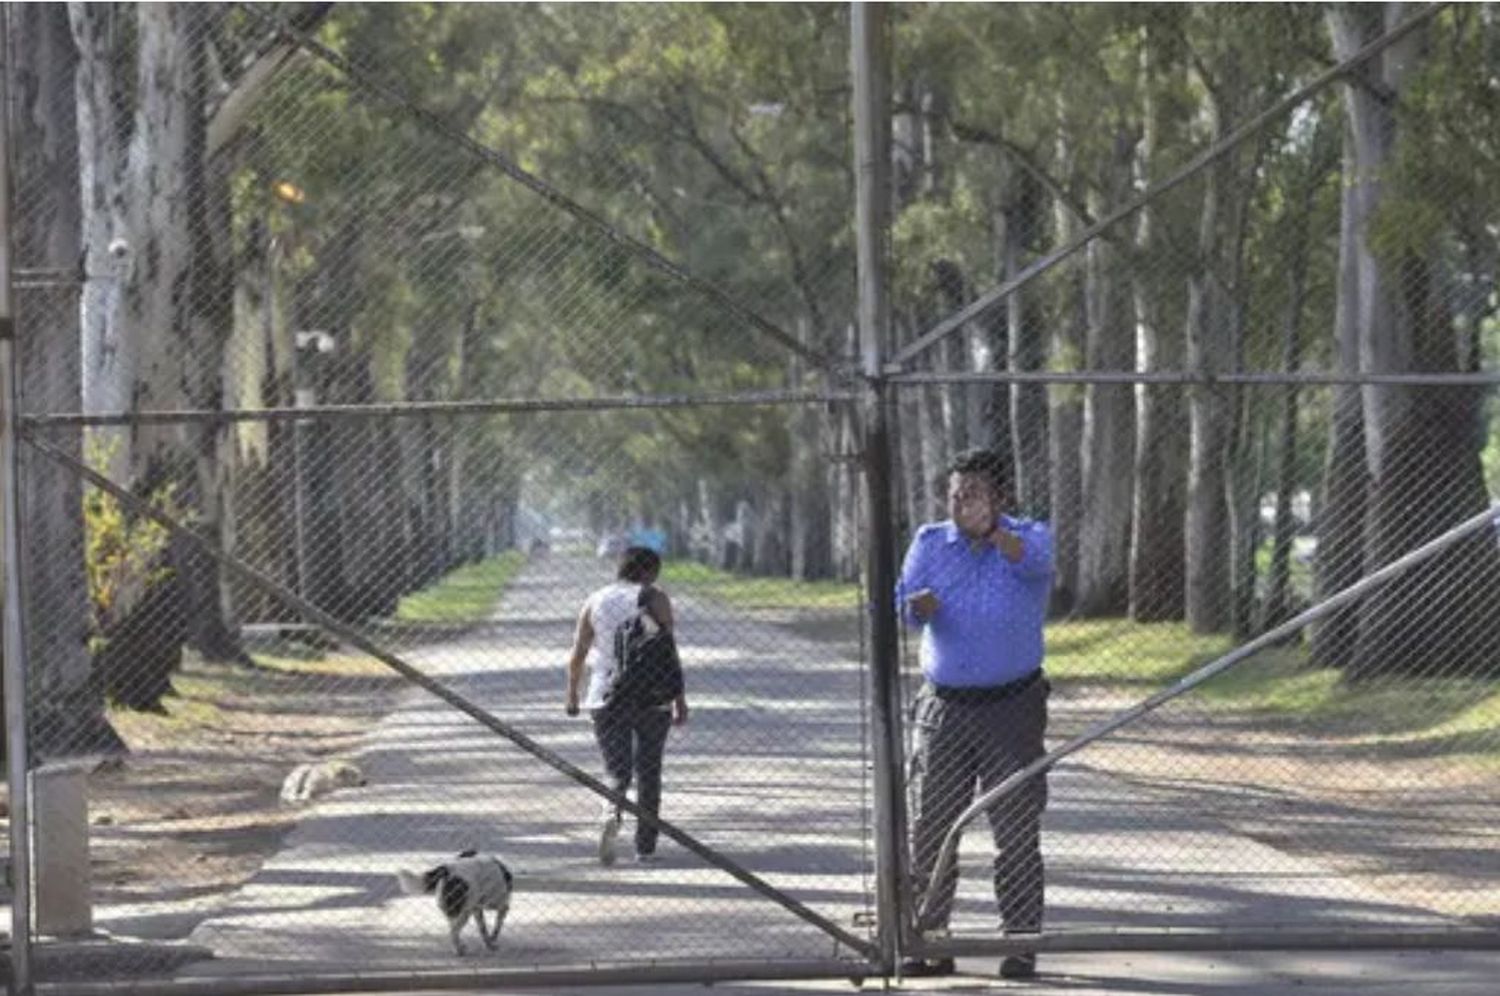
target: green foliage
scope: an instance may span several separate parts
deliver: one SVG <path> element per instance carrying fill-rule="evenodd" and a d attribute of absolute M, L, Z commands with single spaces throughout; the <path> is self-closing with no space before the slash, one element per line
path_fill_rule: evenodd
<path fill-rule="evenodd" d="M 1500 733 L 1500 684 L 1492 680 L 1422 676 L 1350 684 L 1337 669 L 1312 667 L 1303 648 L 1293 645 L 1270 649 L 1241 662 L 1193 690 L 1186 701 L 1223 713 L 1249 713 L 1326 735 L 1352 736 L 1370 745 L 1409 750 L 1425 748 L 1483 756 L 1488 762 L 1500 762 L 1497 738 Z M 1193 635 L 1181 623 L 1134 624 L 1124 619 L 1049 624 L 1046 637 L 1048 674 L 1056 681 L 1127 687 L 1133 697 L 1143 696 L 1177 681 L 1231 649 L 1228 637 Z"/>
<path fill-rule="evenodd" d="M 674 589 L 706 597 L 739 608 L 793 610 L 837 610 L 860 611 L 862 598 L 860 586 L 853 583 L 830 581 L 798 581 L 789 579 L 739 576 L 694 562 L 673 560 L 663 564 L 661 583 Z"/>
<path fill-rule="evenodd" d="M 171 538 L 168 530 L 153 519 L 130 514 L 116 497 L 91 485 L 83 493 L 86 574 L 91 608 L 90 651 L 98 654 L 106 644 L 108 633 L 147 589 L 171 577 L 173 570 L 164 557 Z M 152 507 L 187 525 L 194 519 L 192 511 L 176 499 L 177 482 L 170 482 L 157 488 L 147 498 Z M 85 461 L 92 468 L 104 474 L 119 443 L 114 437 L 91 435 L 86 437 Z"/>
<path fill-rule="evenodd" d="M 527 558 L 520 551 L 512 550 L 477 563 L 466 565 L 450 572 L 431 585 L 402 598 L 396 610 L 396 619 L 411 622 L 444 622 L 477 621 L 489 618 L 509 585 L 525 564 Z"/>
<path fill-rule="evenodd" d="M 1046 629 L 1047 669 L 1057 680 L 1157 687 L 1176 679 L 1195 667 L 1214 659 L 1232 647 L 1231 639 L 1221 634 L 1194 634 L 1182 623 L 1136 624 L 1120 618 L 1051 623 Z"/>

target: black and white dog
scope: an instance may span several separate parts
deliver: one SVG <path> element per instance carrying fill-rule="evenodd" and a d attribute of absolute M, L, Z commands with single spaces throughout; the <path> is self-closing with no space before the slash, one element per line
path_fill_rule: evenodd
<path fill-rule="evenodd" d="M 422 873 L 401 870 L 396 873 L 402 891 L 409 894 L 436 894 L 438 907 L 448 920 L 451 938 L 457 955 L 466 954 L 460 933 L 470 918 L 474 918 L 486 947 L 495 951 L 500 932 L 509 909 L 513 878 L 510 870 L 496 857 L 466 850 L 453 859 Z M 495 913 L 493 930 L 486 929 L 485 910 Z"/>

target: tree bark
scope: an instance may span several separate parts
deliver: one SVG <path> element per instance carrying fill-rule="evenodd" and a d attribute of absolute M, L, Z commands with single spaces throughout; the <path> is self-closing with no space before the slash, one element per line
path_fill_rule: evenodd
<path fill-rule="evenodd" d="M 1231 557 L 1224 552 L 1232 543 L 1226 498 L 1228 482 L 1226 455 L 1232 443 L 1232 392 L 1212 384 L 1194 384 L 1188 391 L 1190 437 L 1186 529 L 1185 615 L 1190 629 L 1197 634 L 1225 630 L 1231 619 Z M 1209 376 L 1232 369 L 1233 331 L 1232 301 L 1227 300 L 1225 253 L 1235 174 L 1232 162 L 1221 161 L 1207 171 L 1200 219 L 1197 254 L 1189 274 L 1186 341 L 1188 366 L 1192 373 Z M 1230 105 L 1220 95 L 1211 100 L 1215 138 L 1222 138 L 1232 126 Z"/>
<path fill-rule="evenodd" d="M 794 579 L 806 580 L 831 577 L 833 551 L 830 533 L 832 513 L 829 490 L 829 478 L 824 469 L 834 451 L 829 414 L 821 408 L 809 405 L 799 405 L 790 414 L 792 436 L 789 505 L 789 572 Z M 794 358 L 791 362 L 790 383 L 794 388 L 803 386 L 807 376 L 800 361 Z M 810 324 L 805 320 L 801 330 L 803 341 L 808 341 Z"/>
<path fill-rule="evenodd" d="M 1076 612 L 1091 616 L 1123 614 L 1128 608 L 1134 449 L 1133 400 L 1131 388 L 1125 385 L 1088 384 L 1084 391 L 1082 455 L 1082 502 Z M 1133 369 L 1134 318 L 1118 249 L 1107 240 L 1098 239 L 1089 247 L 1085 263 L 1088 310 L 1086 361 L 1088 370 L 1125 371 Z M 1105 172 L 1103 208 L 1123 202 L 1129 194 L 1135 137 L 1129 129 L 1117 128 Z"/>
<path fill-rule="evenodd" d="M 1054 546 L 1054 578 L 1049 610 L 1054 614 L 1072 613 L 1077 601 L 1083 478 L 1081 454 L 1082 450 L 1084 389 L 1077 384 L 1055 384 L 1048 387 L 1049 488 Z M 1085 350 L 1088 310 L 1085 266 L 1077 258 L 1059 268 L 1059 294 L 1048 343 L 1050 366 L 1058 371 L 1080 370 L 1086 366 Z M 1059 245 L 1076 240 L 1082 225 L 1075 213 L 1058 199 L 1053 200 L 1053 221 Z M 1075 189 L 1078 185 L 1076 155 L 1064 141 L 1058 151 L 1061 175 L 1072 179 Z M 1059 118 L 1066 117 L 1059 103 Z M 1065 134 L 1060 120 L 1059 135 Z"/>
<path fill-rule="evenodd" d="M 1317 542 L 1315 570 L 1315 598 L 1324 599 L 1357 580 L 1363 566 L 1362 539 L 1365 524 L 1368 483 L 1362 402 L 1358 386 L 1337 384 L 1333 390 L 1330 434 L 1323 470 L 1322 493 L 1315 519 Z M 1360 372 L 1359 285 L 1356 240 L 1363 221 L 1360 190 L 1349 180 L 1358 170 L 1351 127 L 1344 125 L 1340 231 L 1334 325 L 1337 371 L 1350 374 Z M 1314 661 L 1324 667 L 1346 668 L 1352 660 L 1358 630 L 1359 606 L 1350 605 L 1324 616 L 1311 630 L 1311 654 Z"/>
<path fill-rule="evenodd" d="M 1425 33 L 1419 29 L 1366 64 L 1364 83 L 1345 86 L 1355 171 L 1346 177 L 1356 196 L 1345 205 L 1358 211 L 1350 242 L 1358 284 L 1360 364 L 1366 372 L 1458 372 L 1462 359 L 1445 289 L 1440 286 L 1436 246 L 1412 245 L 1376 249 L 1370 227 L 1392 189 L 1387 173 L 1400 135 L 1396 107 L 1408 78 L 1427 58 Z M 1372 571 L 1489 504 L 1478 449 L 1481 403 L 1472 388 L 1367 386 L 1362 393 L 1370 490 L 1365 527 L 1364 571 Z M 1500 669 L 1500 553 L 1487 530 L 1382 587 L 1361 604 L 1358 640 L 1348 665 L 1350 676 L 1444 672 L 1493 673 Z M 1342 5 L 1328 11 L 1335 53 L 1342 59 L 1399 21 L 1400 8 Z"/>
<path fill-rule="evenodd" d="M 1010 436 L 1015 471 L 1014 496 L 1016 506 L 1024 515 L 1045 516 L 1050 512 L 1050 463 L 1048 451 L 1049 422 L 1046 385 L 1035 383 L 1012 383 L 1005 393 L 1004 402 L 1008 405 Z M 1032 176 L 1019 168 L 1010 171 L 1011 186 L 1005 203 L 1001 254 L 1002 279 L 1014 279 L 1038 249 L 1045 234 L 1045 194 Z M 1011 295 L 1007 303 L 1007 368 L 1019 372 L 1040 371 L 1046 360 L 1046 320 L 1038 291 L 1025 288 Z"/>
<path fill-rule="evenodd" d="M 18 378 L 24 411 L 71 412 L 80 409 L 80 300 L 68 279 L 76 272 L 81 252 L 81 199 L 77 165 L 76 80 L 78 61 L 65 6 L 53 4 L 12 6 L 11 50 L 6 54 L 12 81 L 14 158 L 13 260 L 20 266 L 55 275 L 49 285 L 17 289 L 16 304 Z M 125 745 L 105 720 L 103 688 L 93 677 L 88 648 L 91 611 L 86 573 L 81 481 L 73 471 L 23 448 L 21 473 L 23 605 L 32 694 L 27 709 L 34 753 L 40 759 L 68 754 L 124 751 Z M 78 459 L 82 453 L 81 433 L 71 430 L 52 434 L 50 441 Z"/>
<path fill-rule="evenodd" d="M 1461 370 L 1457 337 L 1440 280 L 1435 246 L 1409 244 L 1376 249 L 1370 227 L 1390 191 L 1389 167 L 1400 135 L 1395 106 L 1409 77 L 1426 60 L 1426 33 L 1419 29 L 1366 64 L 1364 85 L 1345 84 L 1345 102 L 1351 127 L 1354 173 L 1344 180 L 1355 188 L 1359 216 L 1351 245 L 1357 274 L 1361 365 L 1368 372 Z M 1363 568 L 1369 572 L 1489 505 L 1477 448 L 1481 405 L 1474 389 L 1367 386 L 1363 391 L 1366 456 L 1370 485 Z M 1359 634 L 1349 672 L 1353 678 L 1388 673 L 1500 673 L 1500 552 L 1486 530 L 1374 592 L 1360 607 Z M 1339 5 L 1327 14 L 1337 57 L 1344 58 L 1395 25 L 1401 16 L 1400 6 Z"/>
<path fill-rule="evenodd" d="M 1291 588 L 1291 560 L 1296 530 L 1293 502 L 1298 483 L 1298 427 L 1300 392 L 1295 384 L 1282 387 L 1276 450 L 1276 500 L 1272 529 L 1272 546 L 1260 622 L 1262 630 L 1276 626 L 1293 614 L 1296 607 Z M 1316 192 L 1325 178 L 1329 158 L 1322 150 L 1334 148 L 1324 137 L 1327 126 L 1321 123 L 1310 152 L 1312 159 L 1292 208 L 1287 214 L 1291 240 L 1287 252 L 1287 298 L 1282 324 L 1282 371 L 1293 375 L 1300 370 L 1302 351 L 1302 319 L 1306 301 L 1311 219 Z"/>
<path fill-rule="evenodd" d="M 1129 614 L 1137 623 L 1181 619 L 1184 613 L 1184 531 L 1186 511 L 1186 442 L 1182 391 L 1174 386 L 1140 384 L 1135 387 L 1136 427 L 1132 501 L 1133 511 L 1130 553 Z M 1136 332 L 1136 369 L 1144 374 L 1182 368 L 1183 346 L 1178 326 L 1167 316 L 1165 303 L 1176 289 L 1154 264 L 1161 249 L 1160 226 L 1166 222 L 1154 205 L 1146 205 L 1139 214 L 1130 276 Z M 1142 137 L 1137 156 L 1138 182 L 1144 186 L 1151 181 L 1163 113 L 1155 93 L 1157 68 L 1152 61 L 1154 36 L 1148 36 L 1142 56 L 1146 85 Z"/>

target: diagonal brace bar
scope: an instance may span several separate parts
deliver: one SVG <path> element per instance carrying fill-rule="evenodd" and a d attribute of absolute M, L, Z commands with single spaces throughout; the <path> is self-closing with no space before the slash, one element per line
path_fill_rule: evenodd
<path fill-rule="evenodd" d="M 116 498 L 137 513 L 146 516 L 244 580 L 257 585 L 418 686 L 562 774 L 627 811 L 704 860 L 871 961 L 876 953 L 873 944 L 852 934 L 752 872 L 667 821 L 650 814 L 570 762 L 368 638 L 319 607 L 303 599 L 260 570 L 225 552 L 213 543 L 51 443 L 27 433 L 24 440 L 36 450 L 80 475 L 85 480 Z"/>

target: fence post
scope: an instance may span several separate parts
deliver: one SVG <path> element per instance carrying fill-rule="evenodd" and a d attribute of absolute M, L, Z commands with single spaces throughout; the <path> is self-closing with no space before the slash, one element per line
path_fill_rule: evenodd
<path fill-rule="evenodd" d="M 32 874 L 28 796 L 27 684 L 22 628 L 19 523 L 17 354 L 11 284 L 11 145 L 9 79 L 12 68 L 10 53 L 10 3 L 0 9 L 0 162 L 0 570 L 3 574 L 3 607 L 0 612 L 0 651 L 3 656 L 4 711 L 9 802 L 9 833 L 12 892 L 10 992 L 13 996 L 29 996 L 33 991 L 31 964 L 32 932 L 31 916 Z"/>
<path fill-rule="evenodd" d="M 868 519 L 866 526 L 867 560 L 866 577 L 871 640 L 870 688 L 877 875 L 878 948 L 885 974 L 893 972 L 906 935 L 902 894 L 905 884 L 905 815 L 898 685 L 899 671 L 897 622 L 894 609 L 895 549 L 891 495 L 890 387 L 883 376 L 882 341 L 890 324 L 886 280 L 886 242 L 889 222 L 890 132 L 888 67 L 885 43 L 886 9 L 880 4 L 855 2 L 851 11 L 851 31 L 858 279 L 858 316 L 861 369 L 866 384 L 863 401 L 863 450 Z"/>

